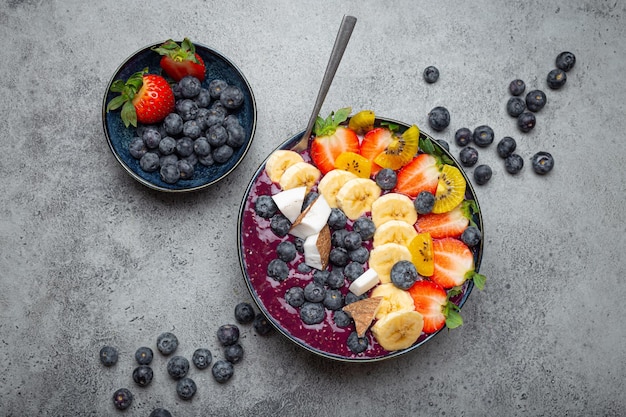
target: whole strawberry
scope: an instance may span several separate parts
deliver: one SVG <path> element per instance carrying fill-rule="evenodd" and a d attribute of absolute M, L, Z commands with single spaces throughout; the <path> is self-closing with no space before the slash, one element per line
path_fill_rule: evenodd
<path fill-rule="evenodd" d="M 151 48 L 162 56 L 160 65 L 167 75 L 177 82 L 186 76 L 190 75 L 196 78 L 202 82 L 205 78 L 205 64 L 201 57 L 195 51 L 195 45 L 186 37 L 180 45 L 172 40 L 168 40 L 158 47 Z"/>
<path fill-rule="evenodd" d="M 112 83 L 110 91 L 121 94 L 112 99 L 107 106 L 107 112 L 121 108 L 121 118 L 127 128 L 130 124 L 136 127 L 138 122 L 144 124 L 152 124 L 160 122 L 170 113 L 174 111 L 175 103 L 175 99 L 173 91 L 167 81 L 161 76 L 153 74 L 148 74 L 147 68 L 134 74 L 126 81 L 117 80 Z"/>

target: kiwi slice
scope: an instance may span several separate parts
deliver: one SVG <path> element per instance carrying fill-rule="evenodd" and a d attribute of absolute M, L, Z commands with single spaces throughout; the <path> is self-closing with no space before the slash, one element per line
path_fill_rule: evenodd
<path fill-rule="evenodd" d="M 466 188 L 466 180 L 459 169 L 450 165 L 443 165 L 439 178 L 437 189 L 435 195 L 435 202 L 432 211 L 434 213 L 444 213 L 450 211 L 460 204 L 464 199 Z"/>
<path fill-rule="evenodd" d="M 428 277 L 433 275 L 434 271 L 433 241 L 430 233 L 420 233 L 413 238 L 409 243 L 409 247 L 412 257 L 412 262 L 416 268 L 419 275 Z"/>
<path fill-rule="evenodd" d="M 410 162 L 417 152 L 419 143 L 419 128 L 415 125 L 413 125 L 400 135 L 393 134 L 391 143 L 387 146 L 385 150 L 373 159 L 376 164 L 384 168 L 389 168 L 395 170 L 399 169 Z"/>
<path fill-rule="evenodd" d="M 364 110 L 359 112 L 349 119 L 348 125 L 349 129 L 353 130 L 358 134 L 363 134 L 373 129 L 375 120 L 375 113 L 370 110 Z"/>
<path fill-rule="evenodd" d="M 351 172 L 361 178 L 370 178 L 372 163 L 368 159 L 357 153 L 347 151 L 342 153 L 335 159 L 334 168 Z"/>

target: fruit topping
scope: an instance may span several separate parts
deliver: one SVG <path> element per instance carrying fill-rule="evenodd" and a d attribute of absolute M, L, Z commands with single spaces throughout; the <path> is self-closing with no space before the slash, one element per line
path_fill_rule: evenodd
<path fill-rule="evenodd" d="M 186 37 L 180 45 L 170 39 L 158 47 L 151 48 L 162 56 L 159 64 L 167 74 L 169 76 L 177 82 L 186 76 L 192 76 L 203 82 L 205 78 L 205 64 L 200 56 L 196 53 L 194 44 Z"/>
<path fill-rule="evenodd" d="M 396 187 L 397 181 L 397 176 L 396 171 L 389 168 L 384 168 L 379 171 L 375 176 L 375 181 L 379 187 L 383 190 L 387 191 L 391 190 Z"/>
<path fill-rule="evenodd" d="M 363 337 L 377 314 L 383 301 L 383 297 L 373 296 L 372 297 L 357 301 L 343 307 L 343 311 L 347 312 L 355 323 L 356 333 L 359 337 Z"/>
<path fill-rule="evenodd" d="M 331 238 L 330 229 L 327 227 L 323 227 L 319 233 L 309 236 L 305 240 L 303 245 L 305 261 L 306 265 L 319 270 L 325 270 L 329 262 L 331 246 Z"/>
<path fill-rule="evenodd" d="M 435 195 L 428 191 L 421 191 L 417 196 L 413 202 L 415 208 L 418 215 L 431 213 L 434 206 L 435 200 Z"/>
<path fill-rule="evenodd" d="M 433 240 L 434 272 L 430 279 L 447 289 L 461 285 L 468 279 L 480 274 L 474 274 L 474 261 L 473 254 L 466 244 L 459 240 L 454 238 L 445 238 Z M 484 282 L 480 278 L 474 282 L 479 289 Z"/>
<path fill-rule="evenodd" d="M 335 168 L 353 173 L 360 178 L 370 178 L 372 164 L 369 160 L 357 153 L 351 152 L 344 152 L 339 155 L 335 161 Z"/>
<path fill-rule="evenodd" d="M 375 113 L 370 110 L 362 110 L 357 113 L 351 117 L 348 123 L 348 128 L 352 130 L 358 134 L 364 134 L 374 128 L 375 117 Z"/>
<path fill-rule="evenodd" d="M 433 239 L 437 239 L 447 237 L 456 237 L 460 236 L 470 223 L 470 219 L 477 208 L 474 203 L 469 201 L 465 201 L 448 212 L 442 213 L 432 213 L 419 216 L 415 225 L 416 230 L 420 233 L 429 233 Z"/>
<path fill-rule="evenodd" d="M 387 243 L 370 250 L 369 267 L 373 269 L 377 272 L 380 282 L 385 283 L 391 282 L 391 270 L 394 264 L 402 260 L 411 261 L 412 257 L 411 253 L 406 246 L 395 243 Z"/>
<path fill-rule="evenodd" d="M 305 186 L 308 192 L 314 184 L 315 185 L 321 176 L 320 170 L 310 163 L 304 162 L 298 162 L 286 169 L 280 178 L 279 183 L 280 187 L 284 190 Z"/>
<path fill-rule="evenodd" d="M 342 210 L 349 219 L 354 220 L 366 213 L 371 211 L 372 205 L 379 197 L 381 193 L 381 189 L 373 180 L 364 178 L 356 178 L 346 182 L 339 190 L 336 195 L 337 206 Z"/>
<path fill-rule="evenodd" d="M 460 238 L 468 247 L 473 247 L 479 244 L 483 236 L 477 226 L 472 225 L 467 227 L 465 231 L 462 234 Z"/>
<path fill-rule="evenodd" d="M 301 209 L 303 205 L 307 189 L 307 186 L 301 186 L 279 192 L 271 196 L 278 210 L 292 223 L 298 218 L 301 213 Z"/>
<path fill-rule="evenodd" d="M 432 211 L 434 213 L 443 213 L 451 210 L 462 202 L 465 196 L 466 185 L 466 181 L 463 175 L 459 169 L 453 166 L 445 164 L 442 169 L 439 177 L 437 189 L 435 195 L 435 202 Z"/>
<path fill-rule="evenodd" d="M 413 225 L 401 220 L 391 220 L 382 224 L 377 228 L 373 238 L 373 247 L 377 247 L 389 243 L 395 243 L 407 246 L 410 242 L 417 234 L 417 233 Z"/>
<path fill-rule="evenodd" d="M 331 209 L 323 195 L 318 195 L 316 199 L 303 211 L 293 223 L 289 233 L 299 238 L 304 239 L 312 235 L 318 234 L 324 227 L 327 227 L 327 221 L 331 213 Z"/>
<path fill-rule="evenodd" d="M 278 183 L 286 169 L 299 162 L 304 162 L 304 161 L 301 155 L 291 150 L 275 150 L 268 158 L 265 165 L 265 170 L 271 181 Z"/>
<path fill-rule="evenodd" d="M 411 199 L 404 194 L 396 193 L 388 193 L 375 200 L 371 207 L 371 218 L 377 229 L 387 222 L 393 220 L 399 220 L 408 223 L 409 225 L 413 225 L 417 219 L 417 213 Z"/>
<path fill-rule="evenodd" d="M 438 186 L 439 174 L 439 164 L 437 158 L 429 154 L 424 153 L 418 155 L 409 163 L 398 171 L 397 176 L 397 184 L 394 190 L 396 192 L 405 194 L 413 199 L 422 191 L 428 191 L 435 195 Z"/>
<path fill-rule="evenodd" d="M 416 268 L 419 275 L 427 277 L 433 276 L 434 268 L 433 245 L 433 240 L 429 232 L 417 234 L 408 244 L 408 248 L 412 255 L 412 261 Z"/>
<path fill-rule="evenodd" d="M 381 131 L 377 140 L 386 142 L 385 149 L 374 158 L 374 163 L 383 168 L 388 168 L 393 170 L 397 170 L 411 161 L 417 152 L 419 141 L 419 130 L 414 124 L 400 135 L 396 134 L 393 129 L 387 128 Z"/>
<path fill-rule="evenodd" d="M 463 322 L 457 306 L 449 301 L 449 296 L 444 288 L 434 282 L 427 280 L 419 280 L 408 291 L 414 302 L 415 311 L 419 312 L 423 318 L 423 331 L 426 333 L 433 333 L 441 329 L 446 326 L 450 329 L 460 326 Z"/>
<path fill-rule="evenodd" d="M 367 270 L 355 280 L 350 285 L 349 289 L 354 295 L 359 296 L 364 294 L 375 286 L 379 283 L 379 278 L 377 272 L 371 268 Z"/>
<path fill-rule="evenodd" d="M 310 156 L 316 167 L 324 174 L 335 168 L 335 160 L 343 152 L 359 153 L 359 140 L 357 134 L 352 130 L 339 124 L 346 121 L 352 108 L 344 108 L 332 113 L 325 119 L 318 116 L 314 129 L 315 137 L 310 145 Z"/>
<path fill-rule="evenodd" d="M 376 321 L 371 330 L 379 344 L 385 349 L 389 351 L 399 350 L 408 348 L 415 343 L 421 334 L 423 327 L 423 318 L 421 314 L 416 311 L 396 311 L 388 314 Z"/>
<path fill-rule="evenodd" d="M 393 265 L 390 275 L 392 283 L 397 287 L 403 290 L 408 290 L 415 282 L 419 276 L 416 268 L 414 264 L 410 261 L 405 260 L 401 260 Z"/>

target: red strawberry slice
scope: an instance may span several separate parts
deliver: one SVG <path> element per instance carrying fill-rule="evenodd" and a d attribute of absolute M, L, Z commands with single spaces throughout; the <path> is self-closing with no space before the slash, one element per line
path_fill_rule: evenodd
<path fill-rule="evenodd" d="M 315 137 L 311 144 L 310 151 L 310 155 L 313 162 L 324 175 L 335 168 L 335 159 L 343 152 L 359 153 L 359 140 L 357 134 L 349 128 L 338 125 L 345 121 L 349 115 L 351 110 L 350 108 L 345 108 L 330 114 L 327 119 L 318 118 L 315 127 Z"/>
<path fill-rule="evenodd" d="M 461 285 L 469 278 L 471 278 L 474 271 L 474 259 L 471 251 L 466 244 L 459 240 L 454 238 L 444 238 L 433 241 L 434 272 L 430 279 L 446 289 Z"/>
<path fill-rule="evenodd" d="M 413 299 L 416 311 L 422 314 L 424 321 L 423 332 L 428 334 L 433 333 L 441 329 L 445 324 L 449 328 L 454 328 L 462 325 L 462 319 L 458 311 L 458 307 L 449 301 L 448 295 L 444 288 L 436 283 L 426 280 L 418 281 L 408 290 Z"/>
<path fill-rule="evenodd" d="M 428 232 L 434 240 L 447 237 L 459 237 L 468 226 L 472 215 L 472 204 L 473 202 L 466 200 L 454 209 L 448 212 L 438 214 L 432 213 L 421 215 L 419 216 L 415 225 L 416 230 L 420 233 Z"/>
<path fill-rule="evenodd" d="M 436 193 L 439 177 L 439 162 L 433 155 L 423 153 L 418 155 L 409 163 L 398 171 L 397 176 L 397 183 L 394 191 L 405 194 L 414 199 L 421 191 L 428 191 L 434 194 Z"/>
<path fill-rule="evenodd" d="M 151 48 L 162 56 L 160 65 L 167 74 L 177 82 L 186 76 L 190 75 L 201 81 L 205 79 L 206 66 L 200 55 L 196 54 L 195 45 L 186 37 L 179 46 L 175 41 L 170 39 L 158 47 Z"/>
<path fill-rule="evenodd" d="M 361 144 L 360 150 L 360 154 L 372 162 L 371 174 L 374 175 L 383 168 L 374 163 L 374 159 L 384 151 L 393 139 L 392 133 L 388 128 L 380 127 L 371 130 L 366 133 Z"/>

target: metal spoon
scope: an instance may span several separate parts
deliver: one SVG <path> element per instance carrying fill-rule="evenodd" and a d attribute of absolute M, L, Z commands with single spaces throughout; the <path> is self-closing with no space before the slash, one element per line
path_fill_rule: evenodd
<path fill-rule="evenodd" d="M 356 17 L 345 15 L 342 20 L 325 72 L 312 113 L 305 131 L 299 142 L 290 149 L 297 152 L 305 150 L 308 146 L 308 141 L 326 96 L 348 43 L 357 20 Z"/>

